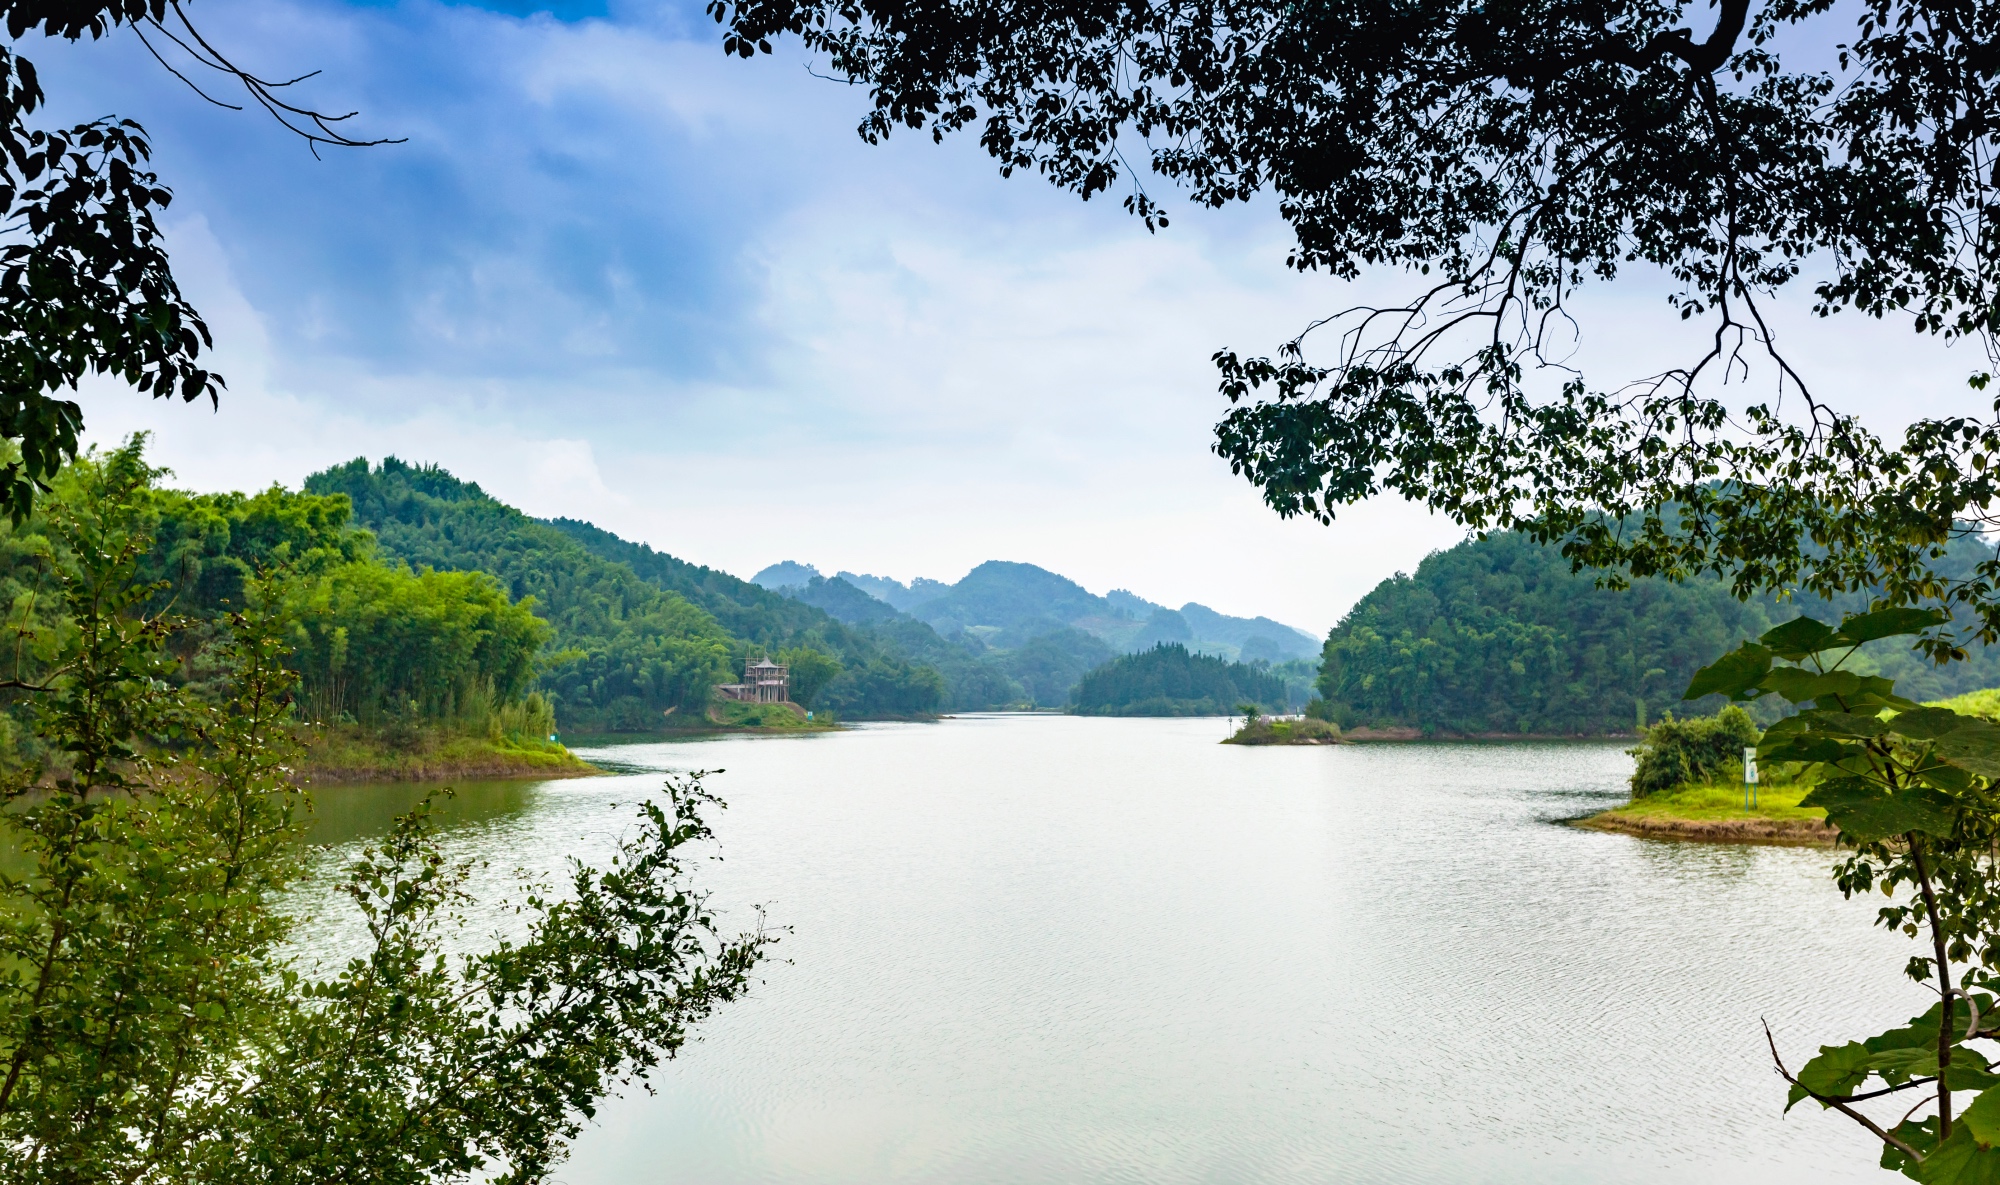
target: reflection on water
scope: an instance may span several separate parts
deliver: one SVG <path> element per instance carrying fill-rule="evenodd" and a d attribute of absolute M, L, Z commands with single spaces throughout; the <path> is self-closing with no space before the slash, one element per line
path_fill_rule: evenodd
<path fill-rule="evenodd" d="M 325 786 L 314 791 L 310 842 L 337 846 L 386 834 L 396 817 L 415 809 L 428 797 L 433 805 L 433 817 L 441 827 L 454 829 L 527 811 L 535 797 L 537 784 L 514 781 L 464 782 L 439 785 L 374 784 Z"/>
<path fill-rule="evenodd" d="M 1906 945 L 1868 927 L 1873 904 L 1843 902 L 1827 881 L 1824 851 L 1671 844 L 1581 831 L 1558 822 L 1618 800 L 1630 761 L 1615 744 L 1389 745 L 1286 749 L 1219 746 L 1224 722 L 978 716 L 934 725 L 879 725 L 805 740 L 742 739 L 606 749 L 620 776 L 542 784 L 468 786 L 445 808 L 452 851 L 488 858 L 481 893 L 503 905 L 518 875 L 552 876 L 568 855 L 601 855 L 666 769 L 727 768 L 712 784 L 733 804 L 717 821 L 725 858 L 700 875 L 745 926 L 757 902 L 791 931 L 755 998 L 724 1009 L 654 1086 L 606 1106 L 559 1178 L 572 1184 L 774 1182 L 1792 1182 L 1882 1179 L 1864 1139 L 1816 1110 L 1781 1117 L 1783 1091 L 1761 1050 L 1761 1016 L 1794 1052 L 1881 1029 L 1924 1006 L 1897 978 Z M 319 835 L 336 861 L 422 794 L 410 788 L 339 787 L 321 793 Z"/>

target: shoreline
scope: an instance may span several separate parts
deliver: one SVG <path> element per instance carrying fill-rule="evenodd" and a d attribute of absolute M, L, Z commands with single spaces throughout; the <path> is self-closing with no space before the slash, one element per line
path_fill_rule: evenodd
<path fill-rule="evenodd" d="M 312 787 L 398 782 L 545 780 L 601 776 L 608 772 L 571 755 L 514 754 L 498 752 L 474 756 L 436 756 L 410 755 L 405 759 L 358 764 L 317 764 L 310 760 L 300 763 L 300 782 Z"/>
<path fill-rule="evenodd" d="M 1414 741 L 1459 742 L 1549 741 L 1630 742 L 1638 740 L 1636 734 L 1625 733 L 1605 734 L 1558 734 L 1497 732 L 1475 733 L 1425 733 L 1415 728 L 1378 728 L 1362 726 L 1341 731 L 1343 739 L 1357 741 Z"/>
<path fill-rule="evenodd" d="M 1743 845 L 1833 847 L 1836 832 L 1820 818 L 1773 818 L 1748 815 L 1736 818 L 1688 818 L 1665 814 L 1626 814 L 1624 808 L 1615 808 L 1590 816 L 1565 821 L 1567 825 L 1586 830 L 1623 834 L 1645 839 Z"/>
<path fill-rule="evenodd" d="M 1837 831 L 1826 823 L 1823 810 L 1800 805 L 1811 788 L 1809 784 L 1788 781 L 1762 786 L 1757 807 L 1746 809 L 1743 804 L 1744 787 L 1737 783 L 1692 785 L 1630 801 L 1568 823 L 1589 830 L 1621 833 L 1642 838 L 1709 843 L 1831 847 Z"/>

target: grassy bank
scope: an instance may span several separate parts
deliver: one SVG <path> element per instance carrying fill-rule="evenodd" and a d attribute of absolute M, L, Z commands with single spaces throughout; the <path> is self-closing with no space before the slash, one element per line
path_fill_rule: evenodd
<path fill-rule="evenodd" d="M 304 735 L 306 753 L 302 773 L 310 784 L 398 781 L 492 780 L 586 776 L 600 772 L 558 743 L 512 735 L 497 736 L 441 726 L 414 728 L 370 728 L 357 725 L 309 726 Z"/>
<path fill-rule="evenodd" d="M 793 703 L 771 703 L 757 704 L 724 701 L 712 705 L 708 713 L 708 730 L 762 733 L 795 733 L 828 731 L 838 727 L 831 713 L 814 712 L 809 720 L 807 710 Z"/>
<path fill-rule="evenodd" d="M 1233 735 L 1221 742 L 1227 744 L 1252 745 L 1325 745 L 1342 743 L 1338 726 L 1316 719 L 1281 720 L 1259 717 L 1248 721 Z"/>
<path fill-rule="evenodd" d="M 1755 809 L 1745 810 L 1741 784 L 1696 786 L 1647 797 L 1578 821 L 1578 826 L 1650 837 L 1738 843 L 1831 844 L 1834 835 L 1824 822 L 1824 811 L 1798 805 L 1810 787 L 1799 783 L 1760 787 Z"/>

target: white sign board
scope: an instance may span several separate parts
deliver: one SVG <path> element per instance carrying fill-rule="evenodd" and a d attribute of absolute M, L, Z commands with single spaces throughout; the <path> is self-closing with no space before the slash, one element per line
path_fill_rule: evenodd
<path fill-rule="evenodd" d="M 1759 779 L 1756 755 L 1756 748 L 1746 747 L 1744 751 L 1744 779 L 1746 784 L 1756 785 Z"/>

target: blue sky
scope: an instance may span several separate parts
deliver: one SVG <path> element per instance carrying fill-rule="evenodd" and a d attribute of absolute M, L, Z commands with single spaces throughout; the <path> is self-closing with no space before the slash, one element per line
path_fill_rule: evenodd
<path fill-rule="evenodd" d="M 1456 529 L 1394 502 L 1365 506 L 1331 528 L 1277 521 L 1207 448 L 1220 402 L 1207 357 L 1222 345 L 1263 352 L 1355 292 L 1283 270 L 1285 230 L 1265 207 L 1189 213 L 1150 237 L 1109 200 L 1083 204 L 1033 178 L 1002 179 L 969 139 L 938 147 L 915 135 L 870 148 L 853 135 L 863 96 L 809 75 L 798 57 L 726 59 L 699 2 L 566 4 L 205 0 L 193 9 L 213 42 L 266 76 L 322 71 L 295 89 L 322 110 L 356 109 L 355 129 L 407 143 L 315 157 L 263 117 L 211 107 L 165 73 L 128 34 L 94 45 L 27 43 L 62 121 L 115 113 L 145 122 L 176 200 L 167 222 L 178 271 L 218 332 L 218 359 L 232 384 L 218 415 L 93 386 L 85 405 L 98 440 L 144 427 L 185 483 L 203 488 L 256 487 L 361 454 L 438 461 L 535 514 L 575 514 L 673 553 L 745 575 L 778 558 L 894 576 L 953 579 L 985 558 L 1039 562 L 1102 592 L 1117 585 L 1174 605 L 1189 600 L 1323 630 L 1376 581 L 1459 537 Z M 1853 325 L 1813 338 L 1834 382 L 1862 403 L 1902 414 L 1952 391 L 1962 365 L 1911 353 L 1902 334 Z M 1588 358 L 1639 369 L 1685 341 L 1644 285 L 1604 296 L 1588 316 Z"/>

